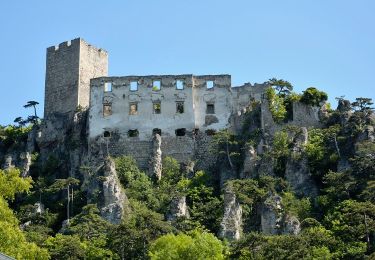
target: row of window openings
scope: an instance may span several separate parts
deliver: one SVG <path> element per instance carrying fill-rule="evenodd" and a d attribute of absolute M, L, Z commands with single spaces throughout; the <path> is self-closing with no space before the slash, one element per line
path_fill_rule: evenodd
<path fill-rule="evenodd" d="M 152 90 L 157 91 L 159 91 L 161 88 L 161 81 L 153 81 Z M 130 91 L 138 91 L 138 83 L 137 81 L 134 81 L 130 82 Z M 104 92 L 111 92 L 112 90 L 112 83 L 110 82 L 108 82 L 104 84 Z M 181 80 L 177 80 L 176 83 L 176 89 L 179 90 L 183 90 L 184 88 L 184 82 Z M 214 82 L 212 81 L 206 81 L 207 90 L 208 89 L 210 89 L 214 87 Z"/>
<path fill-rule="evenodd" d="M 103 104 L 103 116 L 108 116 L 112 115 L 112 105 L 110 104 Z M 129 108 L 129 115 L 137 115 L 138 113 L 138 103 L 130 103 Z M 176 114 L 180 114 L 184 113 L 184 102 L 176 102 Z M 161 114 L 161 103 L 159 102 L 154 102 L 153 105 L 153 113 L 156 114 Z M 206 114 L 215 114 L 215 108 L 214 104 L 210 103 L 208 103 L 206 109 Z"/>
<path fill-rule="evenodd" d="M 128 137 L 138 137 L 139 135 L 139 131 L 136 129 L 130 129 L 128 132 Z M 175 135 L 178 136 L 185 136 L 186 134 L 186 128 L 180 128 L 175 130 Z M 157 134 L 161 136 L 162 133 L 160 128 L 155 128 L 151 131 L 153 135 Z M 215 135 L 216 133 L 216 131 L 212 129 L 209 129 L 204 132 L 208 135 Z M 108 131 L 104 131 L 103 137 L 111 137 L 111 133 Z M 194 129 L 194 134 L 197 135 L 199 131 L 199 129 Z"/>

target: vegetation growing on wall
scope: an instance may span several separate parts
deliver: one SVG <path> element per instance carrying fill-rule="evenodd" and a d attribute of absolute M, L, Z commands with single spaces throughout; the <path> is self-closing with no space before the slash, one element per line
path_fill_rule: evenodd
<path fill-rule="evenodd" d="M 243 133 L 237 136 L 227 130 L 216 133 L 211 151 L 219 158 L 221 170 L 232 168 L 234 179 L 226 182 L 235 194 L 243 210 L 244 232 L 240 241 L 222 241 L 218 237 L 224 209 L 223 188 L 217 180 L 219 170 L 215 168 L 206 171 L 184 172 L 177 161 L 170 157 L 163 158 L 162 180 L 156 181 L 140 170 L 132 157 L 126 156 L 115 158 L 117 174 L 128 198 L 128 210 L 120 224 L 111 224 L 100 217 L 100 211 L 95 204 L 87 204 L 86 195 L 80 188 L 82 181 L 70 179 L 63 164 L 63 160 L 57 156 L 51 155 L 42 162 L 37 153 L 32 154 L 31 178 L 20 178 L 18 169 L 0 170 L 0 251 L 20 259 L 190 259 L 367 259 L 375 256 L 375 150 L 372 115 L 372 99 L 358 98 L 346 112 L 334 111 L 324 127 L 308 129 L 307 145 L 300 147 L 301 156 L 306 156 L 309 172 L 316 182 L 319 192 L 316 198 L 298 197 L 284 177 L 287 163 L 293 155 L 295 138 L 301 130 L 296 127 L 285 128 L 267 139 L 265 152 L 257 155 L 262 162 L 273 165 L 271 175 L 260 174 L 250 179 L 239 179 L 245 144 L 251 142 L 255 146 L 264 133 L 255 131 L 250 124 L 243 128 Z M 272 194 L 281 195 L 282 212 L 298 217 L 302 230 L 298 235 L 265 235 L 260 232 L 259 216 L 262 203 Z M 24 127 L 1 127 L 2 150 L 24 145 L 29 130 Z M 171 200 L 185 196 L 190 216 L 167 221 L 167 217 L 171 210 Z M 67 217 L 67 184 L 78 184 L 73 188 L 74 202 L 69 225 L 62 227 L 62 223 Z M 297 101 L 299 97 L 294 97 L 287 88 L 272 91 L 287 107 L 285 99 Z M 324 95 L 306 90 L 305 98 L 310 105 L 324 101 Z M 45 211 L 37 213 L 35 203 L 41 203 L 46 207 Z M 251 112 L 247 115 L 257 116 Z"/>
<path fill-rule="evenodd" d="M 304 91 L 301 97 L 300 102 L 305 103 L 303 104 L 314 106 L 318 106 L 323 102 L 327 101 L 328 97 L 328 95 L 324 92 L 317 89 L 313 87 L 309 87 Z"/>
<path fill-rule="evenodd" d="M 280 123 L 284 121 L 286 117 L 287 113 L 287 112 L 286 108 L 284 104 L 284 100 L 281 96 L 276 94 L 276 91 L 272 88 L 267 88 L 266 93 L 267 99 L 269 103 L 269 108 L 273 118 L 276 123 Z"/>

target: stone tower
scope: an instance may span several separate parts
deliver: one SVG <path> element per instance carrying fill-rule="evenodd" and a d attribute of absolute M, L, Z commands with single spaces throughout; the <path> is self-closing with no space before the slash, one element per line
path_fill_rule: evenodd
<path fill-rule="evenodd" d="M 61 43 L 57 46 L 47 47 L 46 70 L 44 118 L 47 119 L 54 114 L 65 115 L 69 116 L 78 106 L 85 107 L 89 107 L 90 85 L 90 79 L 103 76 L 107 76 L 108 72 L 108 55 L 106 51 L 97 48 L 89 44 L 80 38 Z"/>

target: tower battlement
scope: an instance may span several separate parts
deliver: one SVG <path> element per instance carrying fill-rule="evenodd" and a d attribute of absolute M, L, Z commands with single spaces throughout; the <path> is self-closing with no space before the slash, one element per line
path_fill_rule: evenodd
<path fill-rule="evenodd" d="M 45 105 L 44 114 L 47 119 L 52 113 L 67 114 L 72 112 L 79 106 L 88 107 L 89 103 L 89 91 L 90 79 L 95 77 L 106 76 L 108 72 L 108 55 L 106 51 L 95 47 L 89 44 L 79 37 L 70 41 L 66 41 L 54 46 L 47 48 L 46 70 L 45 89 Z"/>

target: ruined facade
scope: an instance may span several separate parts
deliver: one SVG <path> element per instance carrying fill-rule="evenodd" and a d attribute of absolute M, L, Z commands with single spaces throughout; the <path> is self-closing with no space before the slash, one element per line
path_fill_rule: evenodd
<path fill-rule="evenodd" d="M 208 151 L 212 134 L 221 129 L 230 128 L 236 133 L 241 127 L 241 115 L 248 110 L 254 102 L 261 104 L 261 127 L 263 131 L 272 133 L 284 126 L 274 123 L 263 94 L 267 88 L 267 84 L 253 84 L 247 83 L 241 86 L 231 86 L 231 75 L 193 75 L 189 74 L 177 75 L 124 76 L 116 77 L 108 77 L 108 55 L 106 51 L 92 46 L 80 38 L 47 48 L 45 99 L 45 122 L 41 137 L 45 144 L 53 144 L 56 133 L 63 133 L 63 125 L 70 121 L 74 121 L 74 112 L 81 110 L 87 111 L 86 139 L 88 155 L 97 158 L 104 158 L 108 155 L 133 155 L 141 169 L 159 168 L 152 164 L 153 156 L 171 156 L 182 162 L 196 161 L 198 169 L 204 164 L 208 167 L 215 162 Z M 294 104 L 295 124 L 305 126 L 319 124 L 318 112 L 300 104 Z M 153 138 L 157 133 L 161 138 Z"/>
<path fill-rule="evenodd" d="M 56 134 L 56 125 L 73 119 L 74 112 L 81 109 L 88 110 L 87 131 L 88 151 L 91 156 L 102 158 L 108 155 L 116 156 L 126 154 L 131 155 L 135 158 L 142 169 L 148 169 L 155 145 L 153 136 L 157 133 L 160 137 L 158 144 L 164 156 L 172 156 L 181 162 L 192 160 L 204 161 L 209 159 L 207 144 L 210 140 L 213 133 L 221 129 L 233 127 L 233 118 L 242 113 L 251 100 L 260 100 L 266 86 L 261 84 L 252 85 L 248 83 L 238 87 L 231 87 L 231 75 L 204 75 L 198 76 L 189 74 L 179 75 L 161 75 L 108 77 L 108 55 L 106 51 L 92 46 L 83 40 L 79 38 L 47 48 L 45 99 L 45 123 L 41 138 L 47 140 Z"/>

